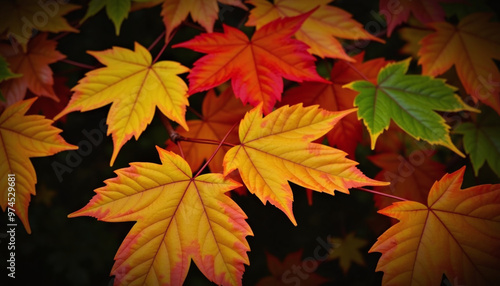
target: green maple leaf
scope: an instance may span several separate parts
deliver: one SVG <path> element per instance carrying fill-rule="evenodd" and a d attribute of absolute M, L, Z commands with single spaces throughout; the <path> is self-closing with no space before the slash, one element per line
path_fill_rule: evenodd
<path fill-rule="evenodd" d="M 487 161 L 492 170 L 500 177 L 500 127 L 498 123 L 500 119 L 498 115 L 494 111 L 489 108 L 486 108 L 479 114 L 475 123 L 469 122 L 463 123 L 454 130 L 457 133 L 464 135 L 463 140 L 465 152 L 470 155 L 470 159 L 476 176 L 478 175 L 478 171 L 484 164 Z"/>
<path fill-rule="evenodd" d="M 379 135 L 384 131 L 388 129 L 391 119 L 406 132 L 418 140 L 423 139 L 429 143 L 445 146 L 458 154 L 464 156 L 453 144 L 449 135 L 450 128 L 436 111 L 443 111 L 454 112 L 464 110 L 473 111 L 477 110 L 465 104 L 455 92 L 456 88 L 446 84 L 444 80 L 420 75 L 407 75 L 410 59 L 390 64 L 380 70 L 376 84 L 364 80 L 352 82 L 344 87 L 352 89 L 359 92 L 354 103 L 358 108 L 358 118 L 362 119 L 370 134 L 373 148 Z"/>
<path fill-rule="evenodd" d="M 87 12 L 81 22 L 83 22 L 90 17 L 96 14 L 106 6 L 106 12 L 109 18 L 111 19 L 115 26 L 116 35 L 119 35 L 120 28 L 122 23 L 128 16 L 131 6 L 131 0 L 91 0 L 88 6 Z"/>

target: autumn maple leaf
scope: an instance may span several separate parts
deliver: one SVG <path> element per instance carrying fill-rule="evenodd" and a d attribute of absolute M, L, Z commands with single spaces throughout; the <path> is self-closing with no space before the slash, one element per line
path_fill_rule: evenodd
<path fill-rule="evenodd" d="M 53 89 L 53 80 L 52 71 L 49 65 L 65 58 L 65 56 L 56 50 L 57 42 L 52 40 L 47 40 L 47 33 L 42 33 L 29 42 L 26 52 L 17 51 L 13 46 L 5 44 L 0 44 L 0 54 L 5 57 L 11 69 L 14 73 L 21 74 L 23 76 L 10 79 L 2 83 L 0 87 L 8 105 L 10 105 L 21 100 L 25 97 L 27 89 L 39 96 L 46 96 L 56 101 L 60 101 Z"/>
<path fill-rule="evenodd" d="M 320 83 L 306 82 L 285 91 L 281 105 L 294 104 L 302 103 L 306 106 L 318 104 L 323 109 L 331 111 L 340 111 L 354 108 L 354 100 L 357 94 L 355 91 L 342 87 L 345 85 L 356 80 L 368 79 L 372 82 L 376 82 L 376 78 L 381 68 L 389 62 L 381 58 L 368 61 L 363 63 L 364 52 L 352 57 L 356 60 L 355 64 L 343 61 L 339 61 L 332 67 L 330 78 L 331 83 Z M 349 154 L 353 159 L 357 143 L 362 142 L 363 130 L 361 123 L 355 114 L 350 114 L 341 119 L 335 127 L 325 135 L 331 147 L 335 146 Z"/>
<path fill-rule="evenodd" d="M 493 14 L 476 13 L 464 17 L 456 27 L 446 22 L 439 22 L 428 25 L 437 31 L 421 39 L 420 57 L 419 62 L 422 66 L 422 73 L 427 75 L 436 76 L 442 74 L 454 65 L 458 75 L 466 91 L 476 102 L 479 100 L 493 108 L 500 115 L 500 73 L 496 64 L 493 59 L 500 60 L 500 23 L 489 21 Z"/>
<path fill-rule="evenodd" d="M 391 119 L 401 128 L 416 139 L 422 139 L 432 144 L 438 144 L 446 147 L 458 154 L 464 156 L 453 144 L 449 135 L 449 127 L 443 118 L 434 111 L 458 111 L 462 110 L 473 111 L 477 110 L 465 104 L 455 92 L 455 88 L 444 83 L 444 80 L 432 78 L 428 76 L 416 75 L 407 75 L 410 59 L 390 64 L 380 70 L 376 84 L 365 80 L 352 82 L 346 86 L 359 92 L 355 100 L 355 106 L 359 106 L 358 117 L 362 118 L 371 136 L 371 144 L 373 149 L 380 134 L 389 127 Z"/>
<path fill-rule="evenodd" d="M 189 93 L 191 94 L 215 87 L 232 78 L 232 87 L 236 96 L 241 99 L 244 104 L 248 102 L 254 107 L 263 102 L 263 109 L 266 114 L 271 111 L 276 101 L 281 99 L 281 94 L 283 90 L 283 82 L 281 77 L 300 82 L 304 80 L 327 82 L 317 74 L 314 63 L 314 57 L 307 53 L 307 47 L 304 43 L 290 38 L 307 18 L 311 12 L 294 17 L 275 20 L 256 31 L 251 40 L 240 30 L 224 25 L 224 33 L 202 34 L 189 41 L 172 46 L 175 47 L 183 47 L 209 54 L 196 61 L 188 77 L 190 86 Z"/>
<path fill-rule="evenodd" d="M 14 209 L 17 216 L 23 224 L 27 232 L 31 234 L 31 230 L 28 219 L 28 206 L 31 199 L 31 195 L 35 195 L 36 174 L 29 158 L 36 157 L 50 156 L 61 151 L 76 149 L 79 147 L 66 143 L 59 134 L 61 130 L 52 126 L 53 121 L 45 118 L 39 115 L 24 115 L 37 98 L 21 101 L 10 106 L 0 115 L 0 185 L 7 186 L 8 174 L 14 174 L 15 180 L 15 204 L 8 202 L 7 187 L 0 189 L 0 204 L 5 212 L 7 207 Z"/>
<path fill-rule="evenodd" d="M 186 129 L 188 129 L 185 119 L 185 111 L 188 104 L 187 96 L 187 85 L 177 75 L 190 70 L 174 61 L 162 61 L 152 64 L 152 57 L 148 50 L 136 42 L 134 51 L 119 47 L 99 52 L 88 52 L 106 66 L 89 72 L 72 90 L 75 92 L 66 108 L 56 116 L 55 120 L 72 111 L 86 111 L 96 109 L 112 103 L 107 119 L 108 129 L 108 134 L 112 134 L 113 138 L 114 148 L 110 164 L 113 165 L 120 148 L 133 136 L 137 139 L 151 121 L 156 107 L 169 118 L 177 122 Z"/>
<path fill-rule="evenodd" d="M 400 0 L 396 2 L 391 0 L 380 0 L 379 5 L 380 13 L 386 17 L 387 27 L 387 35 L 390 37 L 395 27 L 409 20 L 410 14 L 411 13 L 422 23 L 427 23 L 444 21 L 445 17 L 445 10 L 441 7 L 440 2 L 445 3 L 461 2 L 464 0 L 421 0 L 417 1 L 409 0 Z"/>
<path fill-rule="evenodd" d="M 427 199 L 427 206 L 417 202 L 407 201 L 396 203 L 378 212 L 400 221 L 380 236 L 369 252 L 382 252 L 376 271 L 384 271 L 382 285 L 435 285 L 441 282 L 443 274 L 456 285 L 494 285 L 500 278 L 498 267 L 500 263 L 500 185 L 482 185 L 464 189 L 460 188 L 462 183 L 465 167 L 451 174 L 447 174 L 432 186 Z"/>
<path fill-rule="evenodd" d="M 62 1 L 44 1 L 22 0 L 14 0 L 12 1 L 2 1 L 2 7 L 0 10 L 0 34 L 4 33 L 5 38 L 9 39 L 15 39 L 21 46 L 23 51 L 26 52 L 27 44 L 31 37 L 34 30 L 45 32 L 50 32 L 54 33 L 66 31 L 71 32 L 78 32 L 78 30 L 69 25 L 63 16 L 68 13 L 79 8 L 79 5 L 70 4 Z M 15 45 L 11 40 L 12 48 L 18 51 Z"/>
<path fill-rule="evenodd" d="M 224 193 L 240 185 L 230 180 L 226 179 L 220 174 L 205 174 L 193 177 L 192 172 L 186 161 L 176 154 L 157 147 L 162 164 L 144 163 L 131 163 L 130 167 L 115 171 L 118 177 L 106 180 L 106 186 L 95 190 L 96 194 L 90 202 L 82 209 L 69 215 L 69 217 L 84 216 L 92 216 L 104 221 L 112 222 L 137 221 L 117 252 L 111 274 L 115 276 L 115 285 L 182 285 L 189 269 L 191 258 L 207 278 L 219 285 L 240 285 L 245 263 L 249 264 L 246 252 L 250 250 L 245 237 L 253 234 L 245 220 L 247 215 Z"/>
<path fill-rule="evenodd" d="M 221 141 L 229 130 L 244 117 L 245 113 L 252 108 L 248 105 L 244 106 L 234 95 L 233 90 L 229 87 L 217 96 L 213 90 L 208 91 L 203 101 L 202 110 L 202 118 L 198 120 L 188 120 L 187 123 L 190 131 L 186 131 L 182 128 L 176 128 L 176 132 L 181 136 L 188 138 L 195 138 L 199 140 L 211 140 L 214 145 L 206 145 L 202 147 L 198 144 L 190 142 L 182 142 L 181 147 L 186 160 L 194 171 L 198 169 L 204 161 L 209 159 L 218 148 L 216 143 Z M 210 172 L 218 173 L 223 171 L 223 160 L 224 156 L 229 149 L 228 145 L 223 145 L 209 163 Z M 234 144 L 239 143 L 237 128 L 234 128 L 225 139 L 225 143 Z M 166 149 L 173 151 L 179 154 L 178 146 L 170 141 Z"/>
<path fill-rule="evenodd" d="M 295 16 L 316 9 L 295 34 L 296 38 L 309 45 L 309 52 L 322 57 L 339 58 L 348 61 L 354 61 L 345 52 L 341 44 L 335 37 L 346 39 L 357 40 L 365 39 L 385 42 L 365 31 L 360 23 L 352 19 L 352 15 L 342 9 L 328 5 L 332 0 L 310 0 L 306 1 L 286 0 L 276 0 L 272 3 L 266 0 L 248 0 L 246 2 L 255 6 L 250 12 L 249 18 L 246 24 L 248 26 L 255 26 L 259 29 L 270 22 L 279 18 Z"/>
<path fill-rule="evenodd" d="M 323 145 L 311 142 L 327 133 L 342 117 L 354 111 L 331 112 L 320 109 L 316 106 L 305 107 L 298 105 L 281 107 L 263 118 L 261 105 L 248 112 L 240 124 L 239 131 L 239 137 L 241 144 L 229 149 L 224 158 L 224 174 L 227 175 L 237 168 L 244 182 L 250 192 L 256 195 L 264 204 L 268 201 L 284 212 L 295 226 L 296 222 L 292 210 L 293 195 L 287 180 L 307 188 L 333 195 L 335 190 L 349 194 L 348 188 L 370 185 L 387 185 L 387 183 L 370 179 L 363 175 L 355 166 L 356 162 L 345 158 L 346 152 Z"/>

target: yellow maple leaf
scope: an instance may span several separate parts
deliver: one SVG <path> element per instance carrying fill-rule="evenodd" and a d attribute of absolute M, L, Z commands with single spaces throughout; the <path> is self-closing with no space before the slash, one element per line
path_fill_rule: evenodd
<path fill-rule="evenodd" d="M 244 183 L 251 193 L 255 194 L 264 204 L 268 201 L 283 211 L 295 226 L 296 222 L 292 210 L 293 193 L 287 181 L 293 182 L 306 188 L 334 195 L 335 190 L 347 193 L 349 188 L 371 185 L 386 185 L 387 183 L 369 179 L 356 168 L 357 162 L 344 158 L 348 153 L 320 144 L 310 143 L 326 134 L 344 115 L 352 113 L 355 109 L 338 112 L 332 112 L 321 109 L 316 105 L 305 107 L 300 104 L 290 106 L 283 106 L 262 119 L 262 105 L 250 110 L 240 124 L 239 131 L 239 137 L 241 144 L 230 149 L 224 158 L 224 174 L 227 175 L 238 168 Z"/>
<path fill-rule="evenodd" d="M 362 28 L 360 23 L 352 19 L 351 14 L 339 8 L 328 5 L 332 0 L 310 0 L 306 1 L 284 0 L 277 0 L 271 3 L 266 0 L 248 0 L 246 2 L 255 6 L 250 12 L 249 18 L 246 24 L 248 26 L 256 26 L 257 29 L 274 20 L 279 18 L 296 16 L 303 13 L 308 12 L 316 8 L 318 9 L 305 21 L 301 27 L 295 34 L 296 38 L 302 41 L 310 46 L 309 52 L 321 57 L 338 58 L 350 61 L 355 61 L 346 54 L 341 44 L 335 37 L 346 39 L 358 40 L 362 39 L 379 41 L 383 43 L 384 41 L 372 35 Z"/>
<path fill-rule="evenodd" d="M 191 258 L 206 277 L 219 285 L 240 285 L 245 264 L 250 264 L 246 252 L 250 250 L 245 237 L 253 234 L 245 220 L 246 216 L 239 206 L 224 193 L 239 186 L 236 182 L 226 179 L 220 174 L 205 174 L 193 177 L 192 172 L 186 161 L 176 154 L 157 147 L 162 164 L 146 163 L 131 163 L 130 167 L 116 171 L 117 177 L 105 181 L 106 186 L 95 190 L 96 196 L 82 209 L 69 215 L 69 217 L 84 216 L 92 216 L 104 221 L 112 222 L 137 221 L 117 252 L 111 274 L 115 276 L 115 285 L 182 285 L 189 269 Z"/>
<path fill-rule="evenodd" d="M 384 272 L 382 285 L 439 285 L 442 279 L 443 274 L 456 285 L 495 285 L 500 278 L 498 267 L 500 263 L 500 185 L 482 185 L 461 189 L 465 167 L 451 174 L 446 174 L 432 186 L 427 199 L 427 206 L 420 203 L 411 201 L 398 202 L 378 212 L 400 221 L 381 235 L 369 251 L 383 253 L 375 270 Z"/>
<path fill-rule="evenodd" d="M 187 84 L 176 75 L 190 71 L 189 69 L 174 61 L 162 61 L 152 64 L 152 57 L 148 50 L 136 42 L 134 51 L 119 47 L 99 52 L 88 52 L 106 66 L 89 72 L 72 90 L 75 92 L 66 108 L 56 116 L 55 120 L 72 111 L 86 111 L 96 109 L 112 103 L 107 119 L 108 129 L 108 135 L 112 133 L 114 148 L 110 164 L 112 166 L 120 149 L 133 135 L 137 139 L 152 120 L 156 106 L 165 116 L 179 123 L 183 128 L 188 129 L 185 119 L 185 111 L 188 104 Z"/>
<path fill-rule="evenodd" d="M 368 244 L 367 240 L 361 239 L 356 237 L 354 233 L 350 233 L 343 238 L 334 237 L 327 240 L 333 246 L 329 253 L 328 259 L 332 260 L 339 259 L 339 264 L 342 269 L 344 273 L 347 273 L 352 263 L 354 262 L 360 265 L 365 265 L 364 259 L 359 249 Z"/>
<path fill-rule="evenodd" d="M 422 74 L 436 76 L 442 74 L 454 65 L 458 75 L 466 91 L 476 102 L 479 100 L 495 109 L 500 114 L 500 72 L 493 59 L 500 60 L 500 23 L 489 21 L 493 14 L 477 13 L 464 17 L 457 26 L 444 22 L 428 24 L 437 31 L 420 40 L 421 47 L 418 53 L 420 57 L 419 62 L 422 66 Z"/>
<path fill-rule="evenodd" d="M 54 122 L 39 115 L 25 115 L 25 114 L 37 98 L 33 98 L 28 100 L 18 102 L 7 108 L 0 116 L 0 185 L 5 187 L 0 188 L 0 204 L 5 212 L 7 206 L 14 209 L 17 216 L 24 225 L 27 232 L 31 233 L 28 217 L 28 206 L 31 199 L 31 195 L 35 195 L 36 174 L 29 158 L 36 157 L 50 156 L 61 151 L 77 149 L 78 147 L 65 142 L 59 134 L 61 130 L 50 125 Z M 8 174 L 14 174 L 15 180 L 14 192 L 15 204 L 10 204 L 7 186 Z"/>
<path fill-rule="evenodd" d="M 0 34 L 5 32 L 5 38 L 9 39 L 13 37 L 20 45 L 25 53 L 27 44 L 32 35 L 33 30 L 56 33 L 65 31 L 72 32 L 78 32 L 78 30 L 69 25 L 63 16 L 68 13 L 81 7 L 80 6 L 59 1 L 44 1 L 22 0 L 16 0 L 12 1 L 1 1 L 2 8 L 0 10 Z"/>

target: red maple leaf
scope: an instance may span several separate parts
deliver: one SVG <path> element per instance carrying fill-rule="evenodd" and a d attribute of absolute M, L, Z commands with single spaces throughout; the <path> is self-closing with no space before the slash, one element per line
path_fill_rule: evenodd
<path fill-rule="evenodd" d="M 275 20 L 256 31 L 250 40 L 243 32 L 230 26 L 224 25 L 224 33 L 202 34 L 189 41 L 172 46 L 175 47 L 182 47 L 209 54 L 194 62 L 194 67 L 188 77 L 190 82 L 189 93 L 191 94 L 215 87 L 232 78 L 232 87 L 236 96 L 242 100 L 244 104 L 249 103 L 254 106 L 263 103 L 263 110 L 266 114 L 272 111 L 273 107 L 277 100 L 281 100 L 281 94 L 283 90 L 283 82 L 281 77 L 300 82 L 304 80 L 327 82 L 317 74 L 314 63 L 314 57 L 307 52 L 308 46 L 300 41 L 290 38 L 314 10 L 298 16 Z"/>

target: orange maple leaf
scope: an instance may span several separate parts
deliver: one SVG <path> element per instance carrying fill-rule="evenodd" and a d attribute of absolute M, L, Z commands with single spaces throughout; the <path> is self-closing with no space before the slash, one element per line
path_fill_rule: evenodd
<path fill-rule="evenodd" d="M 344 158 L 347 154 L 343 151 L 319 144 L 310 142 L 327 133 L 342 117 L 355 111 L 355 109 L 338 112 L 331 112 L 320 109 L 316 106 L 304 107 L 299 104 L 292 106 L 283 106 L 262 119 L 262 109 L 260 105 L 249 112 L 242 121 L 239 128 L 239 137 L 241 144 L 229 149 L 224 158 L 224 175 L 228 174 L 234 170 L 238 169 L 244 183 L 250 192 L 256 195 L 264 204 L 268 201 L 284 212 L 295 226 L 296 222 L 292 210 L 293 195 L 288 181 L 292 182 L 307 188 L 333 195 L 335 190 L 349 194 L 348 188 L 370 185 L 387 185 L 387 183 L 369 179 L 356 168 L 357 162 Z"/>
<path fill-rule="evenodd" d="M 26 52 L 17 51 L 13 46 L 5 44 L 0 44 L 0 54 L 5 57 L 10 65 L 11 70 L 15 73 L 22 74 L 22 77 L 13 78 L 4 82 L 0 86 L 2 93 L 6 99 L 6 104 L 10 105 L 21 100 L 25 97 L 28 88 L 32 92 L 38 96 L 46 96 L 56 101 L 60 101 L 53 89 L 53 78 L 52 71 L 49 65 L 65 58 L 65 56 L 56 50 L 57 42 L 52 40 L 47 40 L 47 33 L 42 33 L 29 42 Z"/>
<path fill-rule="evenodd" d="M 79 8 L 79 5 L 70 4 L 64 1 L 44 1 L 22 0 L 15 0 L 11 1 L 2 1 L 2 9 L 0 9 L 0 35 L 5 36 L 5 38 L 11 40 L 14 50 L 15 43 L 10 39 L 15 39 L 21 46 L 25 53 L 27 44 L 32 35 L 33 30 L 56 33 L 65 31 L 72 32 L 78 32 L 78 30 L 69 25 L 63 16 L 68 13 Z"/>
<path fill-rule="evenodd" d="M 316 9 L 295 34 L 296 38 L 306 43 L 310 47 L 309 52 L 322 58 L 326 57 L 343 59 L 347 61 L 354 61 L 345 52 L 341 44 L 335 37 L 346 39 L 359 40 L 363 39 L 379 41 L 383 43 L 384 41 L 372 35 L 365 30 L 360 23 L 352 19 L 352 15 L 342 9 L 328 5 L 332 0 L 310 0 L 306 1 L 286 0 L 275 0 L 273 4 L 266 0 L 250 0 L 245 1 L 255 6 L 250 12 L 249 18 L 246 24 L 248 26 L 255 26 L 259 29 L 266 24 L 276 19 L 295 16 Z"/>
<path fill-rule="evenodd" d="M 230 86 L 218 96 L 215 94 L 214 90 L 209 90 L 204 99 L 202 109 L 202 118 L 199 120 L 188 120 L 187 123 L 190 131 L 186 131 L 182 128 L 176 128 L 176 132 L 180 135 L 186 138 L 206 139 L 211 140 L 215 143 L 221 141 L 229 130 L 244 117 L 245 113 L 251 109 L 250 105 L 243 106 L 240 100 L 235 97 Z M 190 142 L 182 142 L 181 145 L 185 158 L 193 170 L 199 169 L 204 160 L 208 159 L 217 149 L 217 145 L 207 145 L 203 146 Z M 218 173 L 223 171 L 223 157 L 230 148 L 224 144 L 209 163 L 210 172 Z M 235 127 L 225 140 L 226 143 L 239 144 L 237 129 Z M 179 153 L 178 147 L 170 141 L 168 145 L 167 149 Z"/>
<path fill-rule="evenodd" d="M 66 108 L 56 116 L 55 120 L 70 112 L 93 110 L 112 103 L 107 120 L 109 134 L 113 135 L 114 148 L 110 164 L 113 164 L 120 149 L 133 135 L 136 141 L 148 124 L 152 121 L 156 107 L 169 118 L 177 122 L 186 129 L 188 129 L 185 119 L 185 111 L 188 104 L 187 96 L 187 86 L 181 78 L 176 75 L 189 71 L 189 69 L 176 62 L 170 61 L 162 61 L 152 64 L 152 57 L 148 50 L 136 42 L 134 51 L 119 47 L 99 52 L 92 51 L 88 52 L 106 66 L 89 72 L 72 90 L 75 92 Z"/>
<path fill-rule="evenodd" d="M 317 74 L 314 63 L 314 57 L 307 53 L 307 47 L 304 43 L 290 38 L 311 13 L 307 13 L 299 16 L 276 20 L 264 26 L 255 33 L 250 41 L 241 30 L 224 25 L 224 33 L 202 34 L 189 41 L 172 46 L 175 47 L 183 47 L 209 54 L 196 61 L 188 77 L 190 82 L 189 94 L 191 94 L 212 88 L 232 78 L 232 85 L 235 95 L 242 100 L 244 104 L 248 102 L 255 107 L 262 102 L 264 113 L 270 113 L 276 101 L 281 99 L 281 94 L 283 90 L 283 82 L 281 77 L 300 82 L 306 80 L 327 82 Z"/>
<path fill-rule="evenodd" d="M 236 203 L 224 193 L 240 185 L 225 178 L 220 174 L 205 174 L 193 177 L 188 164 L 180 156 L 157 147 L 162 164 L 144 163 L 131 163 L 130 167 L 116 170 L 117 177 L 105 181 L 106 186 L 95 190 L 96 194 L 84 208 L 69 215 L 69 217 L 84 216 L 92 216 L 104 221 L 113 222 L 137 221 L 117 252 L 111 274 L 115 276 L 115 285 L 182 285 L 189 269 L 191 258 L 208 279 L 220 285 L 240 285 L 245 264 L 250 264 L 246 252 L 250 250 L 245 237 L 253 234 L 245 220 L 246 216 Z"/>
<path fill-rule="evenodd" d="M 461 189 L 465 167 L 451 174 L 447 174 L 433 185 L 429 193 L 426 206 L 417 202 L 408 201 L 396 203 L 378 212 L 400 221 L 380 236 L 369 252 L 382 252 L 376 271 L 384 271 L 382 285 L 435 285 L 441 282 L 443 274 L 456 285 L 494 285 L 500 278 L 498 267 L 500 263 L 500 185 L 481 185 L 465 189 Z"/>
<path fill-rule="evenodd" d="M 162 10 L 161 14 L 163 17 L 163 21 L 166 27 L 166 40 L 168 40 L 173 30 L 176 28 L 187 18 L 188 14 L 191 14 L 192 19 L 200 24 L 209 33 L 213 32 L 213 26 L 215 21 L 218 17 L 219 11 L 218 2 L 228 5 L 231 5 L 247 11 L 247 7 L 239 0 L 194 0 L 165 0 L 162 5 Z"/>
<path fill-rule="evenodd" d="M 375 83 L 379 70 L 389 62 L 382 59 L 374 59 L 363 63 L 364 52 L 352 57 L 357 62 L 351 63 L 343 61 L 339 61 L 332 67 L 330 78 L 331 83 L 318 83 L 306 82 L 297 87 L 285 91 L 281 105 L 302 103 L 306 106 L 317 104 L 322 108 L 331 111 L 340 111 L 354 108 L 354 100 L 357 93 L 343 86 L 355 80 L 368 79 Z M 355 114 L 349 114 L 340 120 L 336 127 L 326 134 L 329 144 L 343 150 L 349 154 L 351 158 L 355 158 L 354 155 L 357 144 L 363 140 L 363 128 L 360 121 Z"/>
<path fill-rule="evenodd" d="M 272 275 L 260 279 L 256 286 L 283 286 L 290 285 L 295 282 L 295 285 L 306 285 L 310 286 L 317 285 L 321 285 L 329 281 L 328 279 L 317 274 L 311 271 L 310 263 L 302 260 L 303 251 L 299 249 L 299 251 L 288 254 L 282 262 L 276 257 L 266 253 L 267 263 L 269 269 Z M 307 262 L 307 268 L 303 267 Z"/>
<path fill-rule="evenodd" d="M 431 159 L 435 152 L 429 150 L 416 150 L 407 157 L 395 152 L 380 153 L 368 157 L 373 163 L 382 169 L 375 177 L 376 180 L 390 181 L 392 185 L 381 187 L 374 187 L 375 192 L 376 191 L 393 195 L 424 204 L 426 203 L 429 190 L 435 181 L 441 178 L 445 173 L 445 165 Z M 375 204 L 378 209 L 382 209 L 388 206 L 396 200 L 385 196 L 374 196 Z"/>
<path fill-rule="evenodd" d="M 4 212 L 7 207 L 14 209 L 17 216 L 23 224 L 27 232 L 31 233 L 28 217 L 28 206 L 31 199 L 31 195 L 35 195 L 36 174 L 29 158 L 49 156 L 61 151 L 78 149 L 78 147 L 67 143 L 64 140 L 59 134 L 61 130 L 52 126 L 53 121 L 45 118 L 39 115 L 24 115 L 37 98 L 21 101 L 10 106 L 0 115 L 0 184 L 6 187 L 0 188 L 0 204 Z M 8 195 L 8 174 L 14 174 L 15 180 L 15 190 L 14 203 L 8 198 L 12 199 L 11 195 Z"/>
<path fill-rule="evenodd" d="M 495 109 L 500 114 L 500 73 L 493 59 L 500 60 L 500 23 L 489 21 L 493 14 L 475 13 L 463 18 L 456 27 L 446 22 L 439 22 L 428 25 L 437 31 L 421 39 L 420 57 L 419 62 L 422 66 L 422 74 L 436 76 L 442 74 L 454 65 L 458 75 L 466 91 L 476 102 L 479 100 Z"/>

